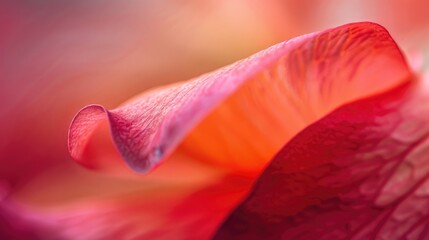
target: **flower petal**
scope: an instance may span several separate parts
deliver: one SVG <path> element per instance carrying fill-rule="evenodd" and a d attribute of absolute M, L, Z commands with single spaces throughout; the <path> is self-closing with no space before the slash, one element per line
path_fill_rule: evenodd
<path fill-rule="evenodd" d="M 406 84 L 389 92 L 343 106 L 301 132 L 281 150 L 261 176 L 246 199 L 229 217 L 217 233 L 215 239 L 295 239 L 427 239 L 429 223 L 429 104 L 429 89 L 421 84 Z"/>
<path fill-rule="evenodd" d="M 284 143 L 300 130 L 332 109 L 346 102 L 390 88 L 409 78 L 410 72 L 399 49 L 383 27 L 372 23 L 355 23 L 298 38 L 281 43 L 240 62 L 190 81 L 147 92 L 119 108 L 111 110 L 95 105 L 89 106 L 80 111 L 72 122 L 69 133 L 69 150 L 73 158 L 79 162 L 88 164 L 92 160 L 85 157 L 83 153 L 87 142 L 102 119 L 108 119 L 115 144 L 128 165 L 138 172 L 146 172 L 158 164 L 169 155 L 182 143 L 179 148 L 204 160 L 223 165 L 244 172 L 258 170 L 279 150 Z"/>
<path fill-rule="evenodd" d="M 107 239 L 206 239 L 213 234 L 225 216 L 242 198 L 251 185 L 249 179 L 224 174 L 186 157 L 174 155 L 172 161 L 168 160 L 158 168 L 143 178 L 118 178 L 102 174 L 96 174 L 75 165 L 51 170 L 44 174 L 34 179 L 21 189 L 14 189 L 14 193 L 0 202 L 0 220 L 4 219 L 5 230 L 10 236 L 31 235 L 36 239 L 86 239 L 90 240 Z M 4 230 L 0 226 L 0 234 Z"/>

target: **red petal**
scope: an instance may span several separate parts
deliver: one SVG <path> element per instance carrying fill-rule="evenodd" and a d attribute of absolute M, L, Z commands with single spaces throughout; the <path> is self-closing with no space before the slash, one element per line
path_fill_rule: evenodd
<path fill-rule="evenodd" d="M 249 196 L 232 214 L 218 231 L 216 239 L 428 239 L 429 235 L 429 107 L 429 94 L 427 88 L 408 84 L 382 95 L 345 105 L 304 130 L 281 150 L 258 180 Z"/>
<path fill-rule="evenodd" d="M 182 149 L 200 159 L 227 166 L 236 170 L 258 170 L 293 136 L 304 127 L 343 103 L 388 89 L 407 79 L 410 73 L 401 53 L 385 29 L 373 23 L 356 23 L 301 37 L 279 44 L 240 62 L 190 81 L 145 93 L 128 104 L 110 111 L 96 105 L 88 106 L 79 112 L 72 123 L 69 134 L 69 150 L 74 159 L 87 165 L 94 164 L 84 154 L 85 147 L 100 120 L 108 118 L 114 141 L 122 156 L 133 169 L 140 172 L 146 172 L 168 156 L 182 143 Z M 281 121 L 286 115 L 290 121 Z M 249 154 L 249 146 L 255 153 Z M 212 128 L 215 121 L 217 128 Z"/>

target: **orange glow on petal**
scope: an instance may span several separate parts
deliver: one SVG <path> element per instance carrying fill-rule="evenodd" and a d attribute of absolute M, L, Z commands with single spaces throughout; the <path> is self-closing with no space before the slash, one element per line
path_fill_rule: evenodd
<path fill-rule="evenodd" d="M 289 139 L 311 123 L 335 108 L 352 100 L 386 90 L 405 80 L 409 80 L 410 72 L 399 50 L 384 28 L 370 23 L 363 23 L 329 30 L 314 36 L 309 36 L 295 47 L 286 55 L 270 65 L 250 79 L 190 132 L 180 147 L 196 158 L 219 164 L 243 173 L 257 173 Z"/>

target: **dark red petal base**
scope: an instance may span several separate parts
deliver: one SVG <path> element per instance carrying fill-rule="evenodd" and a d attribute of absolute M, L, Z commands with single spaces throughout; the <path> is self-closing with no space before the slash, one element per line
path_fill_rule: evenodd
<path fill-rule="evenodd" d="M 217 232 L 215 239 L 345 239 L 429 239 L 429 96 L 421 86 L 409 83 L 386 93 L 343 106 L 304 130 L 281 150 L 260 177 L 247 199 L 232 213 Z"/>

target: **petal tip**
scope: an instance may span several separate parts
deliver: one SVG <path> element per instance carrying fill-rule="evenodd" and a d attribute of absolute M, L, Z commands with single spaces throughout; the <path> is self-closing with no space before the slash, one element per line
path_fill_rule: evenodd
<path fill-rule="evenodd" d="M 106 119 L 107 109 L 100 105 L 94 104 L 85 107 L 80 110 L 74 117 L 70 125 L 68 133 L 68 150 L 73 160 L 89 168 L 93 167 L 91 164 L 83 159 L 84 150 L 92 134 L 96 129 L 101 120 Z"/>
<path fill-rule="evenodd" d="M 150 148 L 135 146 L 133 141 L 129 142 L 126 136 L 130 130 L 126 126 L 121 116 L 113 112 L 111 112 L 101 105 L 93 104 L 81 109 L 74 117 L 69 128 L 68 137 L 68 150 L 73 160 L 87 168 L 94 169 L 99 168 L 92 161 L 92 159 L 86 159 L 85 154 L 85 150 L 90 140 L 100 124 L 103 120 L 107 120 L 110 128 L 110 136 L 113 141 L 114 146 L 121 157 L 130 169 L 137 173 L 144 174 L 148 172 L 152 169 L 164 158 L 165 154 L 163 147 L 157 146 Z"/>

